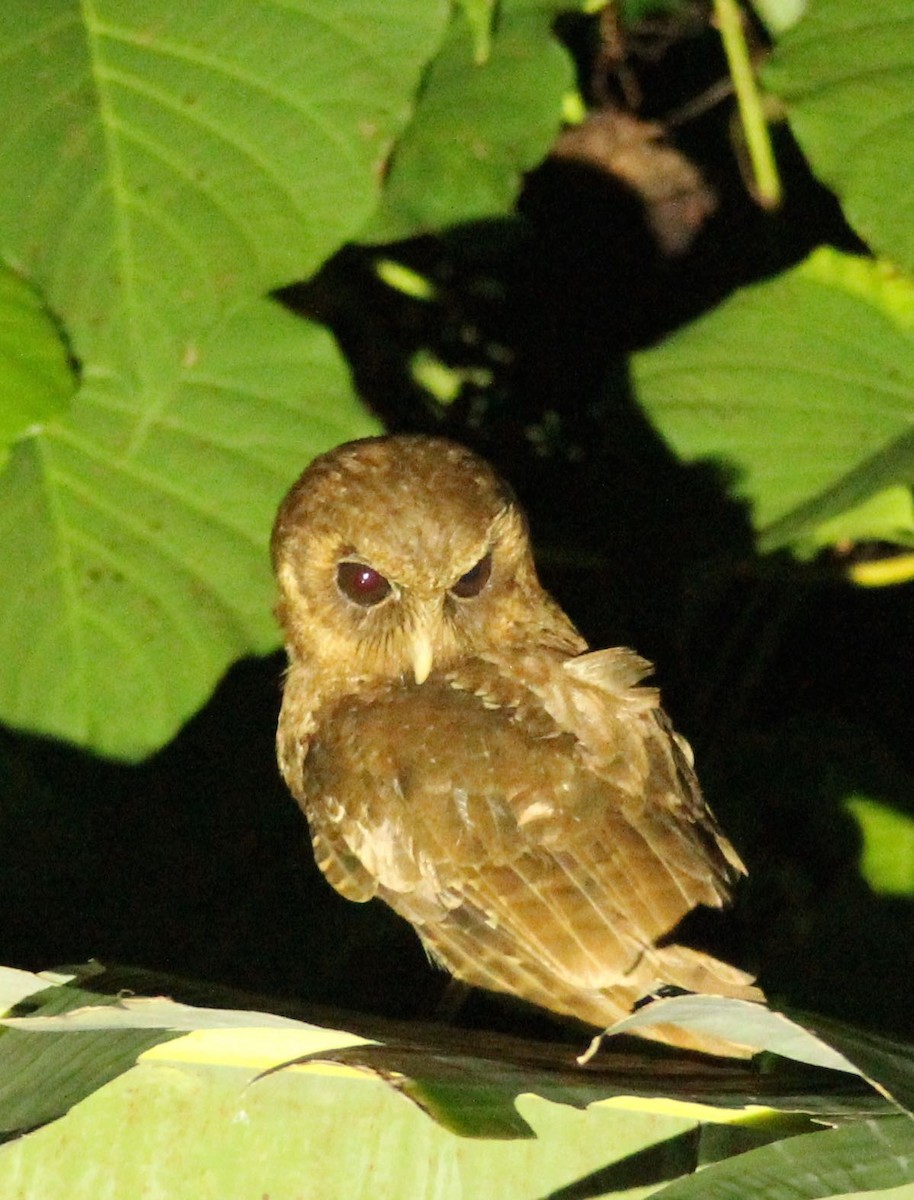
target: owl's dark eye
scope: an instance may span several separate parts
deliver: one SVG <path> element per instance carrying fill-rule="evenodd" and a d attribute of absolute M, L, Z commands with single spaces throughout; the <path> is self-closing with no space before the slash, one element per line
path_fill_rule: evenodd
<path fill-rule="evenodd" d="M 337 565 L 337 583 L 340 590 L 348 599 L 363 607 L 370 607 L 378 604 L 390 594 L 391 586 L 386 578 L 369 565 L 360 562 L 344 561 Z"/>
<path fill-rule="evenodd" d="M 478 596 L 486 585 L 491 575 L 492 563 L 491 553 L 487 553 L 479 562 L 456 581 L 450 590 L 453 595 L 462 599 Z"/>

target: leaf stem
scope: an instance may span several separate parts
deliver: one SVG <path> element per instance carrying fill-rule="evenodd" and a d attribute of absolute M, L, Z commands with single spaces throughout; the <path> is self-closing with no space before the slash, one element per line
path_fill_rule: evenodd
<path fill-rule="evenodd" d="M 757 198 L 763 208 L 772 209 L 779 207 L 782 197 L 782 188 L 756 78 L 749 54 L 743 27 L 742 15 L 736 0 L 713 0 L 714 12 L 734 86 L 754 179 Z"/>

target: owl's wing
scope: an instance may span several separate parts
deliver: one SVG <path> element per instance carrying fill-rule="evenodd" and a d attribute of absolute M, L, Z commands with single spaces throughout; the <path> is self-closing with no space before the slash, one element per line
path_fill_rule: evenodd
<path fill-rule="evenodd" d="M 345 837 L 340 836 L 339 825 L 345 811 L 339 800 L 329 790 L 312 804 L 312 774 L 305 766 L 311 744 L 317 729 L 313 689 L 309 673 L 296 665 L 287 672 L 284 685 L 283 702 L 277 730 L 277 761 L 287 785 L 308 819 L 313 851 L 316 863 L 330 884 L 347 899 L 357 902 L 367 902 L 377 894 L 378 879 L 370 874 L 348 847 Z"/>
<path fill-rule="evenodd" d="M 725 901 L 739 864 L 700 798 L 690 766 L 653 702 L 617 702 L 611 693 L 567 675 L 552 683 L 560 691 L 584 687 L 585 698 L 545 696 L 537 671 L 510 674 L 495 664 L 478 662 L 445 678 L 433 678 L 420 688 L 390 687 L 365 700 L 348 699 L 318 722 L 304 769 L 305 802 L 317 845 L 332 847 L 333 881 L 346 895 L 365 894 L 375 880 L 377 894 L 414 924 L 429 950 L 455 974 L 476 985 L 509 992 L 598 1024 L 621 1014 L 638 995 L 663 981 L 702 990 L 708 962 L 720 967 L 736 990 L 748 977 L 683 948 L 655 948 L 695 904 L 720 905 Z M 587 710 L 576 733 L 552 714 L 563 707 Z M 602 709 L 601 736 L 589 745 L 587 723 Z M 717 975 L 710 990 L 727 990 Z"/>
<path fill-rule="evenodd" d="M 659 690 L 638 685 L 653 672 L 653 665 L 631 650 L 620 647 L 577 655 L 564 661 L 562 675 L 572 677 L 570 685 L 561 676 L 548 692 L 546 702 L 576 734 L 589 765 L 598 774 L 618 777 L 621 756 L 640 763 L 635 773 L 634 791 L 643 797 L 645 783 L 653 784 L 653 795 L 695 829 L 711 863 L 720 869 L 713 878 L 723 891 L 717 903 L 727 900 L 731 881 L 747 871 L 741 859 L 716 822 L 702 797 L 694 769 L 694 756 L 688 741 L 676 731 L 660 705 Z M 642 738 L 648 754 L 647 774 L 631 740 Z"/>

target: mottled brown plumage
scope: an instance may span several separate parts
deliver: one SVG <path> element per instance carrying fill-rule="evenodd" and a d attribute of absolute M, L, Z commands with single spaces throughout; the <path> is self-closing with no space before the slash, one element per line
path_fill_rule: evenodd
<path fill-rule="evenodd" d="M 289 661 L 277 740 L 282 774 L 307 815 L 318 865 L 341 895 L 360 902 L 378 896 L 413 925 L 433 959 L 471 985 L 509 993 L 598 1027 L 624 1016 L 640 997 L 665 984 L 724 995 L 758 998 L 748 976 L 708 955 L 665 940 L 695 905 L 723 906 L 744 866 L 702 800 L 685 741 L 672 731 L 655 689 L 639 685 L 651 666 L 627 648 L 592 652 L 537 579 L 523 515 L 507 485 L 478 456 L 444 439 L 402 435 L 351 443 L 315 460 L 286 497 L 277 517 L 272 546 Z M 719 1047 L 665 1030 L 664 1037 L 679 1044 Z"/>

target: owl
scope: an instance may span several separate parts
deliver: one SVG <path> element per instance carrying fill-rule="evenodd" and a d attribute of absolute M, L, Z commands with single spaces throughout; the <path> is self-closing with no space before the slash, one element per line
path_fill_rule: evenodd
<path fill-rule="evenodd" d="M 288 661 L 277 740 L 279 768 L 308 819 L 316 861 L 333 888 L 355 902 L 378 897 L 412 925 L 432 959 L 468 985 L 505 993 L 598 1028 L 627 1015 L 639 999 L 664 986 L 758 1000 L 749 975 L 675 939 L 676 926 L 695 906 L 722 907 L 745 868 L 701 797 L 688 744 L 672 729 L 655 688 L 642 684 L 652 666 L 628 648 L 590 651 L 570 620 L 538 582 L 525 517 L 507 483 L 480 457 L 450 440 L 416 435 L 369 438 L 340 446 L 312 461 L 281 504 L 271 540 Z M 665 1027 L 653 1035 L 676 1044 L 719 1051 L 717 1044 Z"/>

